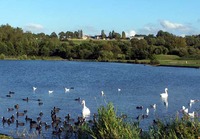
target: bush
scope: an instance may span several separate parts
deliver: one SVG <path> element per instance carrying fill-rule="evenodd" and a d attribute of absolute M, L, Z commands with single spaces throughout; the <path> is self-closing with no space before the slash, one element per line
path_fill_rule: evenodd
<path fill-rule="evenodd" d="M 160 63 L 155 56 L 156 55 L 152 55 L 151 57 L 150 55 L 150 64 L 153 65 L 159 65 Z"/>
<path fill-rule="evenodd" d="M 1 60 L 4 60 L 5 59 L 5 55 L 3 54 L 1 54 L 0 57 Z"/>
<path fill-rule="evenodd" d="M 150 138 L 165 139 L 171 138 L 176 139 L 195 139 L 199 137 L 200 135 L 200 125 L 197 119 L 194 121 L 190 120 L 186 114 L 184 117 L 180 119 L 178 118 L 172 119 L 172 120 L 167 122 L 163 122 L 159 120 L 157 120 L 155 121 L 153 126 L 150 128 L 149 133 Z"/>
<path fill-rule="evenodd" d="M 98 109 L 98 116 L 93 126 L 89 127 L 89 128 L 87 131 L 90 135 L 91 136 L 95 139 L 133 139 L 133 138 L 135 139 L 140 138 L 140 130 L 136 124 L 129 124 L 124 122 L 122 118 L 117 117 L 114 107 L 110 102 L 107 106 L 108 107 L 103 107 L 103 106 Z"/>

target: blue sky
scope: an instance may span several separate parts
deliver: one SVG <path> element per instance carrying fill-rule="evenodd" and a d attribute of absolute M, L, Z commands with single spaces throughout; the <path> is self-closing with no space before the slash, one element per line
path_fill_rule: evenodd
<path fill-rule="evenodd" d="M 199 11 L 200 1 L 198 0 L 1 0 L 0 9 L 0 25 L 4 24 L 8 24 L 14 27 L 19 27 L 26 31 L 30 31 L 34 33 L 38 33 L 43 32 L 47 34 L 54 32 L 58 33 L 62 31 L 75 31 L 82 28 L 84 34 L 91 35 L 100 34 L 102 29 L 104 30 L 106 34 L 113 30 L 120 33 L 123 31 L 125 31 L 127 35 L 142 34 L 156 34 L 160 30 L 167 31 L 176 35 L 185 35 L 200 34 L 200 9 Z"/>

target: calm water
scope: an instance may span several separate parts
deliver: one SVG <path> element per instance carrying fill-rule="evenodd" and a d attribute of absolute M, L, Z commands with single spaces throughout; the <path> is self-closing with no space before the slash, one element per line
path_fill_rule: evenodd
<path fill-rule="evenodd" d="M 1 104 L 0 111 L 0 116 L 3 116 L 7 118 L 14 114 L 16 115 L 16 110 L 8 113 L 7 108 L 12 107 L 16 104 L 20 106 L 19 111 L 28 110 L 27 115 L 35 120 L 39 115 L 40 110 L 44 113 L 42 120 L 48 123 L 51 123 L 50 113 L 54 106 L 62 109 L 58 114 L 58 115 L 63 118 L 69 113 L 75 118 L 81 115 L 82 108 L 80 104 L 73 100 L 79 97 L 86 100 L 86 106 L 89 107 L 92 113 L 96 113 L 99 106 L 104 105 L 108 102 L 112 102 L 119 113 L 127 114 L 130 120 L 135 120 L 138 115 L 145 113 L 145 109 L 152 104 L 157 104 L 157 108 L 156 111 L 150 108 L 149 117 L 141 121 L 141 127 L 145 127 L 144 125 L 150 124 L 155 117 L 163 118 L 176 115 L 176 111 L 180 110 L 183 105 L 187 107 L 190 99 L 200 99 L 200 69 L 183 68 L 161 67 L 157 67 L 131 64 L 109 63 L 81 62 L 55 61 L 0 61 L 0 100 Z M 0 121 L 0 133 L 12 134 L 25 129 L 29 130 L 29 124 L 24 127 L 18 127 L 17 129 L 15 124 L 7 125 L 8 124 L 3 125 Z M 167 86 L 169 95 L 168 101 L 168 107 L 166 108 L 159 95 Z M 195 103 L 189 110 L 189 112 L 198 111 L 200 103 Z M 45 137 L 50 137 L 52 130 L 51 128 L 47 131 L 43 130 L 42 135 Z M 67 93 L 63 92 L 65 87 L 69 88 L 74 86 L 74 89 Z M 10 98 L 6 97 L 9 91 L 13 91 L 16 93 Z M 135 106 L 144 106 L 144 110 L 137 110 Z M 38 105 L 37 99 L 42 99 L 43 105 Z M 28 97 L 29 97 L 30 101 L 25 103 L 22 99 Z M 18 117 L 19 121 L 25 122 L 24 117 Z M 37 87 L 36 92 L 33 92 L 32 88 L 33 86 Z M 54 90 L 52 94 L 48 94 L 48 90 Z M 105 95 L 103 98 L 100 91 L 104 91 Z M 121 92 L 118 92 L 118 88 L 120 88 Z"/>

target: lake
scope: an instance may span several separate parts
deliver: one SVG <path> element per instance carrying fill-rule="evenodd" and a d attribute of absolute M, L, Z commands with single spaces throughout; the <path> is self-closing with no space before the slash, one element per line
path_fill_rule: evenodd
<path fill-rule="evenodd" d="M 135 121 L 137 116 L 145 113 L 146 108 L 149 108 L 149 117 L 141 121 L 141 126 L 145 131 L 155 118 L 167 118 L 172 117 L 181 109 L 183 105 L 187 107 L 190 99 L 200 99 L 200 70 L 191 68 L 159 67 L 144 65 L 130 64 L 120 63 L 88 62 L 58 61 L 44 61 L 40 60 L 26 61 L 9 61 L 0 61 L 0 100 L 1 104 L 0 113 L 1 117 L 9 118 L 13 113 L 16 117 L 16 110 L 7 112 L 7 108 L 14 107 L 14 105 L 19 104 L 19 112 L 27 111 L 26 115 L 35 120 L 41 111 L 44 113 L 41 120 L 51 124 L 51 111 L 54 107 L 58 107 L 62 110 L 57 114 L 63 119 L 69 112 L 74 119 L 81 115 L 82 105 L 73 99 L 80 98 L 86 100 L 86 105 L 90 110 L 92 114 L 97 112 L 98 108 L 103 105 L 105 106 L 108 102 L 113 102 L 118 114 L 127 114 L 130 121 Z M 16 127 L 16 123 L 9 125 L 0 122 L 0 132 L 5 134 L 14 135 L 18 132 L 29 131 L 29 124 L 25 124 L 25 127 Z M 164 103 L 160 97 L 160 93 L 164 92 L 164 88 L 168 88 L 168 108 Z M 42 136 L 47 138 L 51 136 L 52 129 L 47 130 L 42 130 Z M 195 103 L 189 110 L 189 112 L 198 111 L 200 103 Z M 25 116 L 18 117 L 19 122 L 25 122 Z M 156 111 L 149 107 L 153 104 L 157 105 Z M 65 93 L 64 88 L 68 88 L 73 87 L 69 92 Z M 43 105 L 38 105 L 37 99 L 41 99 Z M 141 110 L 136 109 L 137 106 L 142 106 L 145 108 Z M 11 97 L 7 97 L 10 91 L 14 92 Z M 28 97 L 29 98 L 28 102 L 21 100 Z M 101 91 L 104 91 L 105 96 L 101 97 Z M 33 86 L 38 88 L 34 92 L 32 88 Z M 53 90 L 53 93 L 49 94 L 48 90 Z M 119 87 L 122 91 L 117 91 Z"/>

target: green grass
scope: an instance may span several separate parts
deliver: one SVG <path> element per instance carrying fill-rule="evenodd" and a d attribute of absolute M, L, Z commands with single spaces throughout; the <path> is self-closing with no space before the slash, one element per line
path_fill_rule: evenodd
<path fill-rule="evenodd" d="M 118 117 L 116 114 L 116 112 L 112 103 L 110 103 L 105 107 L 103 106 L 98 109 L 98 117 L 96 117 L 94 122 L 93 126 L 86 128 L 85 129 L 86 133 L 88 133 L 92 138 L 97 139 L 139 139 L 140 133 L 141 130 L 140 130 L 136 124 L 133 124 L 127 123 L 123 121 L 125 119 L 122 117 Z"/>
<path fill-rule="evenodd" d="M 200 67 L 200 60 L 190 59 L 186 59 L 173 55 L 156 55 L 157 60 L 160 62 L 160 65 L 172 66 L 176 66 L 191 67 Z"/>
<path fill-rule="evenodd" d="M 12 137 L 8 136 L 9 135 L 0 134 L 0 139 L 14 139 Z"/>
<path fill-rule="evenodd" d="M 95 39 L 85 39 L 87 40 L 79 39 L 69 39 L 69 41 L 71 41 L 75 44 L 79 45 L 83 43 L 86 43 L 91 41 L 96 42 L 109 42 L 107 41 L 111 42 L 117 41 L 119 40 L 109 40 Z M 60 43 L 68 43 L 68 41 L 63 41 Z M 126 41 L 124 42 L 129 41 L 131 40 L 122 40 L 124 39 L 120 40 L 121 41 Z"/>
<path fill-rule="evenodd" d="M 82 126 L 82 133 L 85 133 L 89 136 L 84 136 L 88 138 L 99 139 L 196 139 L 200 137 L 200 123 L 198 118 L 192 119 L 191 119 L 186 115 L 179 117 L 178 112 L 174 118 L 165 119 L 165 121 L 160 121 L 162 120 L 157 119 L 150 125 L 149 126 L 149 130 L 147 131 L 142 131 L 138 126 L 137 122 L 135 123 L 123 120 L 127 117 L 117 116 L 116 111 L 112 103 L 108 103 L 107 106 L 103 106 L 98 109 L 98 114 L 95 118 L 94 123 L 93 121 L 92 125 L 86 124 Z"/>
<path fill-rule="evenodd" d="M 156 55 L 155 57 L 159 60 L 179 60 L 181 58 L 179 56 L 175 55 Z"/>
<path fill-rule="evenodd" d="M 62 60 L 64 59 L 60 57 L 56 57 L 54 56 L 55 57 L 51 57 L 49 56 L 50 57 L 40 56 L 29 56 L 24 55 L 20 56 L 6 56 L 1 60 Z"/>

